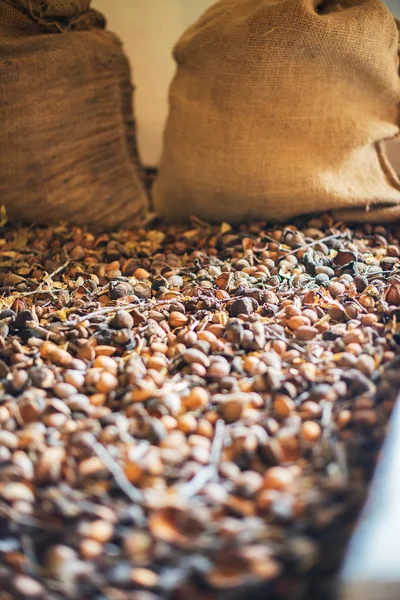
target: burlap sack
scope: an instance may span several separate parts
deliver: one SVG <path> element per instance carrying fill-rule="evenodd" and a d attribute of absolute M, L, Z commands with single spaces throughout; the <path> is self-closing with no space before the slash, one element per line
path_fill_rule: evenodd
<path fill-rule="evenodd" d="M 16 4 L 29 11 L 30 14 L 36 18 L 44 19 L 61 17 L 70 18 L 74 18 L 84 13 L 90 9 L 91 0 L 16 0 L 15 4 Z"/>
<path fill-rule="evenodd" d="M 191 213 L 212 222 L 219 221 L 239 222 L 249 219 L 285 220 L 300 214 L 334 210 L 338 218 L 365 221 L 389 221 L 400 217 L 400 183 L 385 157 L 380 141 L 397 135 L 399 131 L 400 82 L 398 74 L 398 32 L 394 17 L 380 0 L 346 0 L 321 3 L 315 0 L 222 0 L 210 8 L 181 38 L 173 52 L 179 68 L 170 90 L 170 112 L 165 134 L 165 145 L 159 174 L 153 192 L 155 210 L 170 219 L 185 220 Z"/>
<path fill-rule="evenodd" d="M 0 204 L 5 204 L 9 217 L 27 222 L 47 223 L 61 220 L 98 227 L 111 227 L 121 224 L 132 224 L 147 204 L 136 146 L 129 64 L 117 37 L 105 30 L 105 21 L 101 14 L 89 9 L 90 0 L 0 0 Z"/>

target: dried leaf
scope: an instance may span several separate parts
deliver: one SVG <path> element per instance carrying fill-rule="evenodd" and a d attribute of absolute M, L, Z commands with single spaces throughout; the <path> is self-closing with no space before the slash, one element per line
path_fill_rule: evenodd
<path fill-rule="evenodd" d="M 188 239 L 193 239 L 198 236 L 198 231 L 197 229 L 193 229 L 184 233 L 184 237 Z"/>
<path fill-rule="evenodd" d="M 222 223 L 220 231 L 221 234 L 229 233 L 227 232 L 231 231 L 231 227 L 230 225 L 226 223 Z"/>
<path fill-rule="evenodd" d="M 13 287 L 18 285 L 18 284 L 26 282 L 26 279 L 20 276 L 16 275 L 12 273 L 7 273 L 4 277 L 3 281 L 3 285 Z"/>
<path fill-rule="evenodd" d="M 315 293 L 312 289 L 305 294 L 303 301 L 305 306 L 306 305 L 313 305 L 317 303 L 316 300 L 316 291 Z"/>
<path fill-rule="evenodd" d="M 18 275 L 23 276 L 29 275 L 30 271 L 31 273 L 32 268 L 28 266 L 24 266 L 17 269 L 16 272 Z"/>
<path fill-rule="evenodd" d="M 389 305 L 400 306 L 400 284 L 396 282 L 391 282 L 391 283 L 386 293 L 385 299 L 388 303 Z"/>
<path fill-rule="evenodd" d="M 188 546 L 202 533 L 203 529 L 202 525 L 191 514 L 183 513 L 174 507 L 167 507 L 154 512 L 149 519 L 149 527 L 150 531 L 154 537 L 161 540 L 175 545 L 184 547 Z"/>
<path fill-rule="evenodd" d="M 233 273 L 228 273 L 224 272 L 216 278 L 215 283 L 219 289 L 226 290 L 228 289 L 232 282 L 234 277 Z"/>
<path fill-rule="evenodd" d="M 147 235 L 147 240 L 151 242 L 153 247 L 157 247 L 158 246 L 162 243 L 165 238 L 165 234 L 164 233 L 160 231 L 152 230 Z"/>
<path fill-rule="evenodd" d="M 335 266 L 342 267 L 348 264 L 357 260 L 357 257 L 355 253 L 343 250 L 339 250 L 336 256 L 333 260 L 333 263 Z"/>
<path fill-rule="evenodd" d="M 63 309 L 57 311 L 57 317 L 61 320 L 59 321 L 63 322 L 67 321 L 67 311 L 64 307 Z"/>
<path fill-rule="evenodd" d="M 4 205 L 3 204 L 0 208 L 0 226 L 2 227 L 6 225 L 8 221 L 8 218 L 6 209 Z"/>
<path fill-rule="evenodd" d="M 13 247 L 17 248 L 18 249 L 26 249 L 28 242 L 29 237 L 28 234 L 28 230 L 25 228 L 21 228 L 18 232 L 18 233 L 14 239 L 13 243 Z"/>
<path fill-rule="evenodd" d="M 236 588 L 250 580 L 252 576 L 249 570 L 249 561 L 238 554 L 230 552 L 223 557 L 221 557 L 214 569 L 208 574 L 207 579 L 208 583 L 213 587 L 219 589 L 229 589 Z"/>
<path fill-rule="evenodd" d="M 4 250 L 4 251 L 0 253 L 0 257 L 6 259 L 4 260 L 8 260 L 18 258 L 21 256 L 19 252 L 11 250 Z"/>
<path fill-rule="evenodd" d="M 243 238 L 242 243 L 243 248 L 245 252 L 249 250 L 253 249 L 254 245 L 254 240 L 251 238 Z"/>

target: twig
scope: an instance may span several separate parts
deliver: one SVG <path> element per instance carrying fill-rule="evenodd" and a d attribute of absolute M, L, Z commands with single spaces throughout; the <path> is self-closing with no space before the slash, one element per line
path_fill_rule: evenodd
<path fill-rule="evenodd" d="M 63 264 L 51 273 L 46 277 L 44 278 L 43 283 L 44 284 L 50 282 L 48 281 L 52 281 L 53 277 L 57 275 L 61 272 L 66 268 L 68 267 L 71 261 L 71 259 L 67 259 Z"/>
<path fill-rule="evenodd" d="M 364 314 L 367 314 L 368 312 L 366 308 L 362 306 L 358 299 L 354 298 L 353 297 L 352 302 L 356 304 Z"/>
<path fill-rule="evenodd" d="M 214 477 L 215 473 L 215 469 L 213 465 L 208 465 L 203 468 L 187 483 L 183 485 L 179 492 L 179 496 L 183 498 L 188 499 L 197 495 L 210 480 Z"/>
<path fill-rule="evenodd" d="M 156 307 L 171 304 L 177 300 L 172 299 L 155 301 L 153 298 L 147 301 L 138 301 L 134 303 L 116 305 L 111 307 L 106 307 L 86 314 L 73 321 L 74 320 L 62 322 L 62 327 L 74 327 L 83 322 L 98 316 L 109 314 L 123 310 L 127 310 L 140 309 L 149 310 Z M 57 316 L 56 312 L 53 316 Z M 71 311 L 75 309 L 72 308 Z"/>
<path fill-rule="evenodd" d="M 214 437 L 211 450 L 210 457 L 210 465 L 213 465 L 217 470 L 219 465 L 219 464 L 223 447 L 226 426 L 224 421 L 221 418 L 216 424 Z"/>
<path fill-rule="evenodd" d="M 29 527 L 45 531 L 61 533 L 59 532 L 63 530 L 63 527 L 50 524 L 46 521 L 33 518 L 33 517 L 22 515 L 18 515 L 14 510 L 14 516 L 12 516 L 12 520 L 21 526 Z"/>
<path fill-rule="evenodd" d="M 204 485 L 213 479 L 217 474 L 224 441 L 225 427 L 225 423 L 223 420 L 219 420 L 216 425 L 213 443 L 211 448 L 209 464 L 203 468 L 187 483 L 183 485 L 179 492 L 179 496 L 188 499 L 198 494 L 203 489 Z"/>
<path fill-rule="evenodd" d="M 51 333 L 52 332 L 44 328 L 39 325 L 34 321 L 27 321 L 26 326 L 29 327 L 30 331 L 36 333 L 40 336 L 44 336 L 44 339 L 49 339 Z"/>
<path fill-rule="evenodd" d="M 25 297 L 29 297 L 41 294 L 50 294 L 54 299 L 54 294 L 56 294 L 60 293 L 64 291 L 64 289 L 54 288 L 56 289 L 48 289 L 40 288 L 42 289 L 37 288 L 39 289 L 29 292 L 24 292 L 15 294 L 17 298 Z"/>
<path fill-rule="evenodd" d="M 398 269 L 393 269 L 395 270 L 386 270 L 382 271 L 379 273 L 370 273 L 370 275 L 367 271 L 365 275 L 367 278 L 375 279 L 374 278 L 378 280 L 382 278 L 385 278 L 385 276 L 389 277 L 399 275 L 400 273 Z"/>
<path fill-rule="evenodd" d="M 138 303 L 131 303 L 126 305 L 121 305 L 110 307 L 106 307 L 92 312 L 87 314 L 80 317 L 74 321 L 68 321 L 63 323 L 63 326 L 68 327 L 74 327 L 79 324 L 85 321 L 101 315 L 110 314 L 114 312 L 118 312 L 120 310 L 134 310 L 132 309 L 137 308 L 142 305 Z"/>
<path fill-rule="evenodd" d="M 345 447 L 342 443 L 338 443 L 334 445 L 334 452 L 337 463 L 346 482 L 349 480 L 349 472 L 347 455 Z"/>
<path fill-rule="evenodd" d="M 44 292 L 47 293 L 59 292 L 63 290 L 51 290 L 51 288 L 48 290 L 44 290 L 45 286 L 51 282 L 53 277 L 57 275 L 70 265 L 71 259 L 68 259 L 59 267 L 54 271 L 44 278 L 36 290 L 28 292 L 24 292 L 17 295 L 20 297 L 26 297 L 36 295 Z"/>
<path fill-rule="evenodd" d="M 6 253 L 9 251 L 17 252 L 17 253 L 25 255 L 43 255 L 46 253 L 43 251 L 35 250 L 31 248 L 27 249 L 23 249 L 12 246 L 8 248 L 4 248 L 1 252 Z"/>
<path fill-rule="evenodd" d="M 0 517 L 5 517 L 14 523 L 19 526 L 28 527 L 41 530 L 42 531 L 55 532 L 59 532 L 60 528 L 52 524 L 47 521 L 42 521 L 36 518 L 29 515 L 25 515 L 18 513 L 18 512 L 2 502 L 0 502 Z"/>
<path fill-rule="evenodd" d="M 90 295 L 97 297 L 98 296 L 100 296 L 109 289 L 109 284 L 107 284 L 97 289 Z"/>
<path fill-rule="evenodd" d="M 328 402 L 324 402 L 323 407 L 321 422 L 322 427 L 323 425 L 324 431 L 324 436 L 329 437 L 331 431 L 332 425 L 332 418 L 333 408 L 332 403 Z"/>
<path fill-rule="evenodd" d="M 315 240 L 305 245 L 290 251 L 279 257 L 279 261 L 290 255 L 295 254 L 300 251 L 307 249 L 316 245 L 319 243 L 323 243 L 332 239 L 336 239 L 341 237 L 345 237 L 343 233 L 337 233 L 339 234 L 334 234 L 318 240 Z"/>
<path fill-rule="evenodd" d="M 29 559 L 29 570 L 31 575 L 34 576 L 37 574 L 38 567 L 38 563 L 36 555 L 35 548 L 33 541 L 32 536 L 25 534 L 21 534 L 21 542 L 24 552 L 25 556 Z"/>
<path fill-rule="evenodd" d="M 262 235 L 262 238 L 266 238 L 269 241 L 275 244 L 279 243 L 278 241 L 271 236 L 264 232 Z"/>
<path fill-rule="evenodd" d="M 92 446 L 93 450 L 102 461 L 113 477 L 117 485 L 134 504 L 143 504 L 144 500 L 144 497 L 142 493 L 139 489 L 132 485 L 125 475 L 121 467 L 109 453 L 105 447 L 99 442 L 95 441 Z"/>
<path fill-rule="evenodd" d="M 281 336 L 272 329 L 267 324 L 266 327 L 273 339 L 284 342 L 284 343 L 289 344 L 295 349 L 301 352 L 305 352 L 305 348 L 302 347 L 298 345 L 293 341 L 282 336 Z"/>

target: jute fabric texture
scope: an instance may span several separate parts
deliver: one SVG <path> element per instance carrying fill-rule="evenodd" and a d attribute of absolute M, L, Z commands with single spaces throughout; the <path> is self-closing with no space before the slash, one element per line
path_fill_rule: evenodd
<path fill-rule="evenodd" d="M 0 204 L 4 204 L 11 218 L 26 222 L 49 223 L 61 220 L 80 225 L 87 224 L 97 228 L 136 223 L 137 216 L 148 206 L 136 143 L 130 67 L 120 42 L 115 35 L 105 30 L 105 19 L 99 12 L 90 9 L 90 0 L 63 1 L 19 0 L 0 0 Z"/>
<path fill-rule="evenodd" d="M 386 158 L 381 141 L 398 135 L 400 121 L 399 36 L 395 18 L 381 0 L 347 0 L 320 3 L 313 0 L 222 0 L 210 8 L 181 38 L 174 49 L 177 71 L 170 90 L 170 112 L 166 128 L 160 173 L 153 189 L 154 209 L 169 220 L 184 221 L 192 214 L 211 222 L 227 221 L 237 223 L 252 219 L 284 221 L 301 214 L 332 210 L 338 219 L 378 222 L 396 220 L 400 215 L 400 183 Z"/>

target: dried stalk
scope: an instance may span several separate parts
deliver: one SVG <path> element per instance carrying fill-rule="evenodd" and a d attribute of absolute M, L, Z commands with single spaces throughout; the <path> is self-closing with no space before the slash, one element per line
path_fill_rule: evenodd
<path fill-rule="evenodd" d="M 199 494 L 207 483 L 217 476 L 223 446 L 224 442 L 225 428 L 226 427 L 224 421 L 220 420 L 216 424 L 214 437 L 210 455 L 210 462 L 195 475 L 192 480 L 191 480 L 180 488 L 179 493 L 179 497 L 187 499 L 191 498 Z"/>
<path fill-rule="evenodd" d="M 91 447 L 96 454 L 103 462 L 105 466 L 113 477 L 116 483 L 123 493 L 135 504 L 143 505 L 144 501 L 144 497 L 142 493 L 139 489 L 132 485 L 125 475 L 119 464 L 114 459 L 103 445 L 96 441 L 94 441 Z"/>

